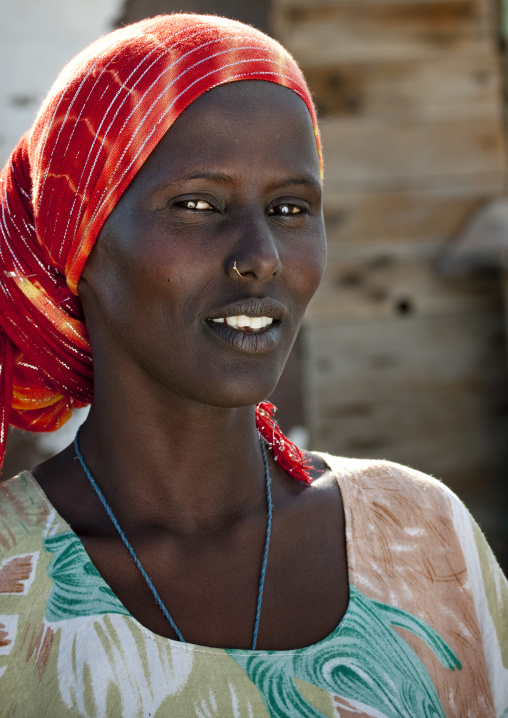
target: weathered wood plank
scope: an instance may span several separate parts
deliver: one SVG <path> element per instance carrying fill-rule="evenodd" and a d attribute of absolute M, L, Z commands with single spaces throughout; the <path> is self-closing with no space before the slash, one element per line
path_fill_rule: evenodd
<path fill-rule="evenodd" d="M 497 463 L 498 467 L 506 466 L 508 455 L 508 379 L 506 375 L 505 346 L 502 317 L 500 313 L 448 317 L 395 320 L 362 324 L 323 324 L 305 329 L 304 338 L 307 367 L 306 397 L 314 448 L 346 455 L 380 457 L 407 463 L 440 476 L 478 476 L 478 468 Z"/>
<path fill-rule="evenodd" d="M 272 0 L 273 8 L 289 9 L 296 8 L 334 7 L 338 5 L 349 5 L 362 6 L 366 13 L 372 5 L 385 5 L 388 0 Z M 476 0 L 476 3 L 486 11 L 491 9 L 492 5 L 492 0 Z M 390 5 L 413 5 L 415 0 L 390 0 Z M 419 0 L 422 4 L 426 3 L 433 6 L 442 0 Z M 465 0 L 451 0 L 461 5 Z"/>
<path fill-rule="evenodd" d="M 363 119 L 339 118 L 326 118 L 320 123 L 325 162 L 325 181 L 328 191 L 337 192 L 342 191 L 396 189 L 437 189 L 441 187 L 474 187 L 479 175 L 490 178 L 501 189 L 504 183 L 506 166 L 504 133 L 499 119 L 467 119 L 424 123 L 392 119 L 385 122 Z"/>
<path fill-rule="evenodd" d="M 349 244 L 368 243 L 372 245 L 384 243 L 403 242 L 409 243 L 437 241 L 454 236 L 466 218 L 487 201 L 500 194 L 494 186 L 488 184 L 465 192 L 455 191 L 451 189 L 442 192 L 432 191 L 367 192 L 353 193 L 331 192 L 325 186 L 324 209 L 329 248 L 335 244 Z"/>
<path fill-rule="evenodd" d="M 499 58 L 494 53 L 488 55 L 435 60 L 396 62 L 380 62 L 376 61 L 340 63 L 306 67 L 302 68 L 313 94 L 320 117 L 330 115 L 340 117 L 369 117 L 423 120 L 496 117 L 501 113 L 501 95 L 499 65 Z"/>
<path fill-rule="evenodd" d="M 477 0 L 415 0 L 408 2 L 387 1 L 366 4 L 362 2 L 334 3 L 327 2 L 288 6 L 279 3 L 274 7 L 273 23 L 275 35 L 296 57 L 305 67 L 356 59 L 385 59 L 434 58 L 438 56 L 476 53 L 489 50 L 492 40 L 491 22 L 488 4 Z"/>
<path fill-rule="evenodd" d="M 445 383 L 456 380 L 465 375 L 482 379 L 492 375 L 492 367 L 488 361 L 500 361 L 495 378 L 504 377 L 506 370 L 503 313 L 500 307 L 498 311 L 452 316 L 425 317 L 419 316 L 402 317 L 366 322 L 320 322 L 305 328 L 302 338 L 309 371 L 307 383 L 313 403 L 337 404 L 353 377 L 358 386 L 366 388 L 367 393 L 378 387 L 377 391 L 395 382 L 410 383 L 415 385 L 428 382 Z M 318 398 L 316 391 L 322 392 Z"/>
<path fill-rule="evenodd" d="M 323 282 L 309 306 L 306 316 L 306 325 L 325 320 L 338 322 L 351 321 L 366 321 L 404 316 L 439 316 L 477 313 L 500 308 L 502 304 L 501 291 L 497 282 L 488 281 L 454 280 L 440 276 L 437 265 L 442 255 L 444 246 L 442 242 L 411 244 L 398 244 L 346 246 L 332 245 L 329 249 L 329 258 Z"/>

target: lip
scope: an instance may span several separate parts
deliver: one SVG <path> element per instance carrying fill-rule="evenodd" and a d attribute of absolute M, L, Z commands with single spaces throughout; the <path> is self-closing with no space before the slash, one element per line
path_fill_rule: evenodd
<path fill-rule="evenodd" d="M 264 329 L 257 332 L 250 332 L 239 330 L 226 324 L 218 324 L 207 320 L 206 326 L 217 338 L 227 343 L 234 349 L 243 353 L 256 354 L 264 354 L 273 350 L 278 344 L 281 334 L 281 322 L 277 321 L 273 324 Z"/>
<path fill-rule="evenodd" d="M 283 304 L 271 299 L 248 298 L 237 302 L 226 305 L 217 310 L 213 310 L 205 316 L 205 320 L 210 320 L 242 315 L 254 317 L 260 317 L 265 316 L 273 319 L 279 322 L 283 321 L 287 315 L 287 311 Z"/>
<path fill-rule="evenodd" d="M 225 342 L 237 351 L 250 354 L 264 354 L 269 352 L 277 346 L 281 337 L 282 323 L 287 316 L 287 310 L 282 304 L 274 300 L 268 299 L 251 298 L 230 304 L 206 314 L 205 323 L 206 327 L 220 340 Z M 265 316 L 273 319 L 274 323 L 256 332 L 248 332 L 239 330 L 224 323 L 214 323 L 212 319 L 232 317 L 241 315 L 256 317 Z"/>

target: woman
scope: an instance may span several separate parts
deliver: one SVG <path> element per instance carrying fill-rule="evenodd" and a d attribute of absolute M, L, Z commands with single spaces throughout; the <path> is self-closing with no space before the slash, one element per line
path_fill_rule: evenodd
<path fill-rule="evenodd" d="M 324 268 L 325 244 L 321 204 L 321 150 L 311 97 L 296 63 L 277 43 L 251 28 L 215 16 L 173 15 L 147 20 L 104 37 L 71 62 L 52 89 L 30 132 L 22 139 L 2 173 L 2 442 L 7 423 L 39 431 L 57 428 L 77 406 L 92 402 L 92 409 L 74 444 L 50 461 L 1 485 L 0 505 L 0 712 L 6 716 L 503 716 L 508 710 L 507 585 L 481 534 L 458 499 L 436 481 L 394 464 L 303 455 L 282 436 L 263 400 L 272 392 Z"/>

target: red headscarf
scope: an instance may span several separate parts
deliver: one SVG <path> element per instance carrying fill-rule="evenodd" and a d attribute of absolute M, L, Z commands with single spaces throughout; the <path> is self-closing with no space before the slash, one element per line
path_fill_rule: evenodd
<path fill-rule="evenodd" d="M 93 398 L 92 357 L 77 291 L 79 277 L 103 224 L 132 179 L 173 122 L 194 99 L 215 86 L 234 81 L 250 79 L 271 81 L 292 89 L 304 100 L 312 117 L 318 150 L 320 146 L 314 108 L 307 85 L 294 59 L 277 42 L 249 26 L 222 17 L 176 14 L 148 19 L 108 34 L 85 49 L 64 68 L 45 100 L 31 129 L 22 137 L 0 175 L 0 466 L 3 459 L 8 424 L 32 431 L 53 431 L 70 418 L 74 408 L 89 404 Z M 266 402 L 255 408 L 258 430 L 273 447 L 275 458 L 297 478 L 307 480 L 300 452 L 281 434 L 272 418 L 273 407 Z"/>

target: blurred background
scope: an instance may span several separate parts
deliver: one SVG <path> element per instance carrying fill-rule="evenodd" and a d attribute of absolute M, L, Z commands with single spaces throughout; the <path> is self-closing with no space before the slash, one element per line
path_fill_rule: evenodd
<path fill-rule="evenodd" d="M 61 67 L 87 43 L 117 26 L 163 12 L 186 11 L 215 13 L 248 22 L 279 39 L 296 57 L 308 79 L 319 111 L 325 158 L 325 213 L 329 244 L 329 262 L 325 279 L 311 306 L 284 376 L 272 400 L 279 406 L 280 423 L 302 446 L 341 455 L 388 459 L 407 464 L 442 479 L 466 502 L 485 532 L 504 568 L 508 572 L 508 258 L 506 91 L 508 74 L 505 9 L 499 0 L 111 0 L 0 0 L 0 64 L 0 159 L 3 163 L 22 132 L 29 127 L 39 104 Z M 70 442 L 83 411 L 57 434 L 33 436 L 11 429 L 3 478 L 34 465 Z"/>

